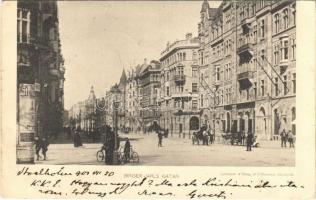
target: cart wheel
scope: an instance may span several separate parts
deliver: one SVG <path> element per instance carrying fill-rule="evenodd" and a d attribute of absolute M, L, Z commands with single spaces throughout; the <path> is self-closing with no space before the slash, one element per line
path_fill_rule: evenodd
<path fill-rule="evenodd" d="M 100 162 L 104 161 L 105 156 L 102 150 L 98 150 L 100 151 L 97 151 L 96 157 L 98 162 Z"/>

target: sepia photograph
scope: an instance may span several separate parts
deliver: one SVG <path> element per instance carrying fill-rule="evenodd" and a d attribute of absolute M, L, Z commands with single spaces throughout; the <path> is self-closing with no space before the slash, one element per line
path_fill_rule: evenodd
<path fill-rule="evenodd" d="M 33 1 L 17 0 L 17 34 L 16 157 L 16 164 L 53 165 L 99 165 L 140 166 L 213 166 L 236 167 L 295 167 L 296 131 L 296 0 L 234 0 L 212 1 L 208 0 L 194 1 Z"/>

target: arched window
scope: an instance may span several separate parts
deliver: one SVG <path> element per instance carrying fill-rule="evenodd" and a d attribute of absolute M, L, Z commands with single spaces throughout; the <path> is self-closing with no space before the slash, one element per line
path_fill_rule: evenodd
<path fill-rule="evenodd" d="M 276 14 L 274 17 L 274 21 L 275 27 L 274 25 L 275 29 L 275 33 L 278 33 L 279 31 L 279 14 Z"/>
<path fill-rule="evenodd" d="M 291 8 L 292 16 L 293 24 L 296 25 L 296 4 L 293 4 Z"/>
<path fill-rule="evenodd" d="M 231 131 L 231 120 L 230 115 L 231 114 L 227 113 L 227 117 L 226 121 L 227 119 L 227 124 L 226 131 L 229 132 Z"/>
<path fill-rule="evenodd" d="M 198 130 L 199 128 L 199 118 L 194 116 L 192 118 L 191 116 L 190 123 L 190 130 Z"/>
<path fill-rule="evenodd" d="M 283 21 L 284 29 L 287 29 L 288 27 L 288 9 L 285 9 L 283 12 Z"/>

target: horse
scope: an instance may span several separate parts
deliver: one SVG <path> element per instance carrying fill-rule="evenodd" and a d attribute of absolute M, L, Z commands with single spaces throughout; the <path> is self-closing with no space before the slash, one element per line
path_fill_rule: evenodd
<path fill-rule="evenodd" d="M 208 139 L 209 139 L 208 135 L 203 135 L 203 133 L 206 129 L 206 125 L 205 127 L 201 127 L 201 129 L 197 131 L 193 132 L 192 140 L 192 144 L 195 145 L 196 142 L 198 146 L 200 141 L 200 139 L 203 143 L 203 145 L 206 144 L 208 144 Z"/>

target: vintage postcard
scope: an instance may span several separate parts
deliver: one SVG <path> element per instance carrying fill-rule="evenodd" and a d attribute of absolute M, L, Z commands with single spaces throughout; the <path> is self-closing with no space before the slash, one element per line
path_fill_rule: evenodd
<path fill-rule="evenodd" d="M 166 1 L 78 1 L 18 0 L 1 2 L 0 62 L 2 82 L 1 99 L 2 113 L 0 195 L 5 198 L 63 198 L 162 199 L 311 199 L 315 197 L 315 38 L 315 1 L 280 0 Z"/>

